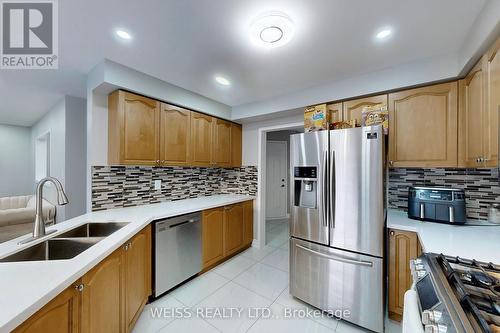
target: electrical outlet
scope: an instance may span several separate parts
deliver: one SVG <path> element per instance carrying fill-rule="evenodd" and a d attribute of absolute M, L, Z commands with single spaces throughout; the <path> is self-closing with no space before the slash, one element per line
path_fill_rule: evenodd
<path fill-rule="evenodd" d="M 154 180 L 154 189 L 157 190 L 161 190 L 161 185 L 162 181 L 160 180 Z"/>

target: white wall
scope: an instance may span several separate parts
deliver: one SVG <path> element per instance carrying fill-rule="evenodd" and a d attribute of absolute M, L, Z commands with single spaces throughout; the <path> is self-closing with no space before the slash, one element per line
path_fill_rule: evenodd
<path fill-rule="evenodd" d="M 25 195 L 32 194 L 34 190 L 34 175 L 33 160 L 31 138 L 31 128 L 18 126 L 4 125 L 0 125 L 0 197 L 9 196 Z"/>
<path fill-rule="evenodd" d="M 86 162 L 87 156 L 86 149 L 87 145 L 86 138 L 86 100 L 81 98 L 66 96 L 65 101 L 66 123 L 65 172 L 66 192 L 69 199 L 69 204 L 65 206 L 65 217 L 68 219 L 84 214 L 86 210 Z"/>
<path fill-rule="evenodd" d="M 31 139 L 33 143 L 41 135 L 50 132 L 50 168 L 49 175 L 58 179 L 62 184 L 70 202 L 64 206 L 58 206 L 55 188 L 48 183 L 44 189 L 44 198 L 57 206 L 57 212 L 57 223 L 80 215 L 86 212 L 86 148 L 87 144 L 86 139 L 86 100 L 77 97 L 65 96 L 41 119 L 31 129 Z"/>
<path fill-rule="evenodd" d="M 263 120 L 243 124 L 242 143 L 242 164 L 246 166 L 257 166 L 258 162 L 259 154 L 258 148 L 259 136 L 259 129 L 265 128 L 267 127 L 293 123 L 303 123 L 303 114 L 296 114 L 291 116 L 281 117 Z"/>
<path fill-rule="evenodd" d="M 58 179 L 62 184 L 65 189 L 66 187 L 65 169 L 66 165 L 65 153 L 66 149 L 66 133 L 65 98 L 63 98 L 42 118 L 32 127 L 31 138 L 33 144 L 39 136 L 41 136 L 50 131 L 50 164 L 49 175 Z M 53 204 L 57 204 L 57 195 L 54 187 L 50 185 L 46 185 L 44 191 L 44 198 Z M 65 220 L 65 206 L 61 207 L 57 206 L 57 221 L 59 222 Z M 33 160 L 34 161 L 35 152 L 33 148 L 32 152 Z"/>

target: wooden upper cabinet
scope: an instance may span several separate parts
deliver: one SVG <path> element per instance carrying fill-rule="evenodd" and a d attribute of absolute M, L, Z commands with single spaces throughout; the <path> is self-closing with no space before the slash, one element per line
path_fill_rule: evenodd
<path fill-rule="evenodd" d="M 108 105 L 109 109 L 108 128 L 108 164 L 149 165 L 155 165 L 159 157 L 159 149 L 158 145 L 159 135 L 159 118 L 160 103 L 152 99 L 119 90 L 109 95 Z"/>
<path fill-rule="evenodd" d="M 498 130 L 499 123 L 498 114 L 500 111 L 500 39 L 499 37 L 490 49 L 485 56 L 485 76 L 485 104 L 484 102 L 485 114 L 484 118 L 485 126 L 484 137 L 485 151 L 485 166 L 498 166 Z"/>
<path fill-rule="evenodd" d="M 191 154 L 192 164 L 196 166 L 209 166 L 213 165 L 212 141 L 213 133 L 213 124 L 214 118 L 210 116 L 195 112 L 191 112 Z"/>
<path fill-rule="evenodd" d="M 459 103 L 460 110 L 459 127 L 459 165 L 465 167 L 476 167 L 480 166 L 480 159 L 484 154 L 483 137 L 484 135 L 483 130 L 484 122 L 483 118 L 484 112 L 484 74 L 482 61 L 480 61 L 463 80 L 459 81 L 460 96 Z"/>
<path fill-rule="evenodd" d="M 339 103 L 335 103 L 329 104 L 327 105 L 327 109 L 330 115 L 330 123 L 342 121 L 343 119 L 343 103 L 341 102 L 337 102 Z"/>
<path fill-rule="evenodd" d="M 76 333 L 80 332 L 79 320 L 80 316 L 80 294 L 73 285 L 60 294 L 22 324 L 16 328 L 13 332 L 18 333 L 44 333 L 49 332 L 72 333 Z"/>
<path fill-rule="evenodd" d="M 230 255 L 239 250 L 244 246 L 244 242 L 243 217 L 243 204 L 236 204 L 229 206 L 224 207 L 224 256 Z"/>
<path fill-rule="evenodd" d="M 131 239 L 125 246 L 125 306 L 127 331 L 131 331 L 150 295 L 151 283 L 151 277 L 150 273 L 151 267 L 150 263 L 151 259 L 151 226 L 149 226 Z"/>
<path fill-rule="evenodd" d="M 231 126 L 231 166 L 234 167 L 241 167 L 242 165 L 242 126 L 238 124 L 232 123 Z"/>
<path fill-rule="evenodd" d="M 417 234 L 413 232 L 404 231 L 393 229 L 389 229 L 389 292 L 388 303 L 389 317 L 394 320 L 401 320 L 403 314 L 404 296 L 405 292 L 411 288 L 412 282 L 412 278 L 410 268 L 410 260 L 417 258 L 421 254 L 421 250 Z"/>
<path fill-rule="evenodd" d="M 82 324 L 81 328 L 83 333 L 92 332 L 124 332 L 123 321 L 122 306 L 121 306 L 123 298 L 122 294 L 124 285 L 122 267 L 122 258 L 123 252 L 121 247 L 82 277 L 83 290 L 82 291 Z"/>
<path fill-rule="evenodd" d="M 227 121 L 221 119 L 215 118 L 213 121 L 214 130 L 213 128 L 213 139 L 212 143 L 213 151 L 213 164 L 218 166 L 227 167 L 231 166 L 231 162 L 232 158 L 231 153 L 231 123 Z"/>
<path fill-rule="evenodd" d="M 356 120 L 356 124 L 361 125 L 362 119 L 362 112 L 364 107 L 371 106 L 383 103 L 383 104 L 387 104 L 387 95 L 386 94 L 382 95 L 374 96 L 352 100 L 346 101 L 343 102 L 343 120 L 347 122 L 354 119 Z"/>
<path fill-rule="evenodd" d="M 182 166 L 189 165 L 191 162 L 190 158 L 191 120 L 191 111 L 178 107 L 163 103 L 161 104 L 160 123 L 160 158 L 162 165 L 169 165 Z"/>
<path fill-rule="evenodd" d="M 389 117 L 390 121 L 389 132 L 389 165 L 395 167 L 457 167 L 457 119 L 458 115 L 457 98 L 457 82 L 446 83 L 397 92 L 389 95 Z"/>
<path fill-rule="evenodd" d="M 224 240 L 223 236 L 224 230 L 224 208 L 217 208 L 203 211 L 202 216 L 202 254 L 203 270 L 223 259 L 224 255 L 224 250 L 223 246 Z"/>

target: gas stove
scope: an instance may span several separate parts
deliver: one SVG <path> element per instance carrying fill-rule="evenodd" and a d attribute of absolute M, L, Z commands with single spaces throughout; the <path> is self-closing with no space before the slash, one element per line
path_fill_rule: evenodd
<path fill-rule="evenodd" d="M 426 333 L 481 332 L 488 333 L 492 332 L 496 333 L 500 332 L 500 266 L 491 263 L 487 263 L 455 257 L 446 256 L 442 254 L 426 253 L 411 261 L 410 266 L 414 282 L 413 287 L 418 297 L 419 307 L 421 314 L 422 327 Z"/>

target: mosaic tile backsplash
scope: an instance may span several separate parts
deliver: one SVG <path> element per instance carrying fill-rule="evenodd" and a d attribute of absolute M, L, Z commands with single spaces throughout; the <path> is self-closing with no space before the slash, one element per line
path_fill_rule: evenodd
<path fill-rule="evenodd" d="M 249 166 L 228 169 L 222 168 L 161 167 L 117 166 L 93 166 L 92 171 L 92 210 L 96 211 L 113 208 L 133 206 L 205 196 L 217 194 L 240 194 L 257 195 L 257 167 Z M 154 190 L 154 180 L 162 180 L 161 190 Z"/>
<path fill-rule="evenodd" d="M 389 170 L 389 191 L 388 196 L 389 208 L 392 208 L 407 211 L 407 195 L 409 186 L 431 186 L 450 187 L 464 189 L 466 194 L 466 203 L 467 217 L 473 219 L 487 219 L 489 204 L 495 202 L 500 204 L 500 190 L 498 169 L 449 169 L 443 168 L 421 169 L 414 169 L 396 168 Z"/>

